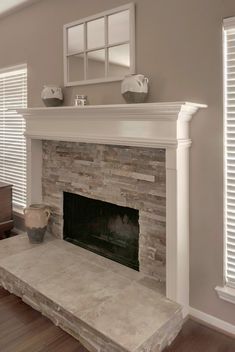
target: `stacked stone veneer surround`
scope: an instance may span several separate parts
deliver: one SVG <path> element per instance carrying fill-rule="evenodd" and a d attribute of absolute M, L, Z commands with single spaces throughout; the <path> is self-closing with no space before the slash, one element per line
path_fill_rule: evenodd
<path fill-rule="evenodd" d="M 159 149 L 104 145 L 84 143 L 47 141 L 43 141 L 43 175 L 42 179 L 43 201 L 51 207 L 52 211 L 51 221 L 49 227 L 52 234 L 63 239 L 63 192 L 69 192 L 139 210 L 140 235 L 139 240 L 139 253 L 140 271 L 159 279 L 165 281 L 166 273 L 166 187 L 165 149 Z"/>

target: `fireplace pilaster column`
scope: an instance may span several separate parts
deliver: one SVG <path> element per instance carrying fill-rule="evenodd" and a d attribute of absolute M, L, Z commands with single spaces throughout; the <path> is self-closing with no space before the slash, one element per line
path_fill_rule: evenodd
<path fill-rule="evenodd" d="M 27 175 L 27 206 L 33 203 L 38 203 L 42 202 L 42 141 L 38 139 L 31 139 L 30 137 L 26 137 L 26 142 L 27 164 L 27 171 L 26 169 Z"/>
<path fill-rule="evenodd" d="M 187 315 L 189 303 L 189 148 L 191 144 L 190 140 L 180 144 L 175 148 L 167 148 L 166 151 L 166 293 L 167 297 L 183 305 L 184 309 L 184 314 Z"/>

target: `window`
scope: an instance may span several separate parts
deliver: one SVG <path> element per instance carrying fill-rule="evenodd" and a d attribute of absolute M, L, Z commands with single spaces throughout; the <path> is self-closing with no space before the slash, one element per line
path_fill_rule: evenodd
<path fill-rule="evenodd" d="M 3 71 L 0 71 L 0 181 L 12 184 L 13 186 L 13 203 L 14 209 L 19 210 L 26 206 L 26 144 L 24 135 L 25 125 L 23 117 L 15 112 L 14 109 L 27 107 L 27 68 L 24 66 L 18 66 L 18 67 L 7 69 Z"/>
<path fill-rule="evenodd" d="M 135 73 L 134 62 L 134 8 L 134 4 L 129 4 L 68 24 L 64 26 L 64 72 L 65 86 L 69 86 L 111 81 L 122 80 L 126 74 Z"/>
<path fill-rule="evenodd" d="M 224 221 L 225 235 L 225 256 L 226 260 L 225 267 L 225 277 L 227 286 L 235 287 L 235 18 L 231 18 L 224 21 L 224 149 L 225 155 L 224 160 L 225 172 L 224 176 L 225 184 L 224 194 L 225 206 L 225 217 Z"/>

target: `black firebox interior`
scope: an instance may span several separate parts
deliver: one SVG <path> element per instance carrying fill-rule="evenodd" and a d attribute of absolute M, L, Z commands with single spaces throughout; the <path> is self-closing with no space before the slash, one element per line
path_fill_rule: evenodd
<path fill-rule="evenodd" d="M 72 193 L 64 192 L 64 225 L 63 234 L 65 240 L 108 258 L 132 268 L 139 271 L 138 251 L 139 245 L 139 211 L 135 209 L 124 207 L 74 194 Z"/>

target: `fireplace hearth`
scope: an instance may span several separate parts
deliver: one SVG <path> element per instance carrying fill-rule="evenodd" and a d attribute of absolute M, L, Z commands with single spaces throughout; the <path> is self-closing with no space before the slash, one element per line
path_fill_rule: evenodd
<path fill-rule="evenodd" d="M 63 236 L 65 240 L 120 263 L 139 271 L 138 251 L 139 245 L 139 212 L 138 210 L 98 200 L 67 192 L 64 192 L 64 203 L 63 201 L 64 221 Z"/>

